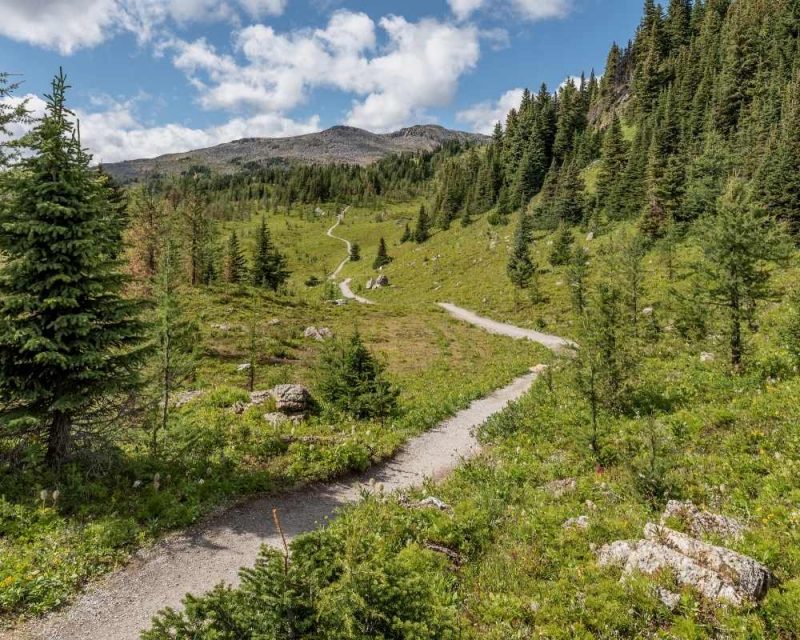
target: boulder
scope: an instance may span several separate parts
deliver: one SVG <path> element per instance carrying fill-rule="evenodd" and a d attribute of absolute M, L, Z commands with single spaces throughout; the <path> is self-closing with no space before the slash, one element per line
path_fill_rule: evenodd
<path fill-rule="evenodd" d="M 388 276 L 382 273 L 375 281 L 374 286 L 378 288 L 385 287 L 389 286 L 390 282 Z"/>
<path fill-rule="evenodd" d="M 289 422 L 290 418 L 286 415 L 282 413 L 272 412 L 264 415 L 264 420 L 274 427 L 280 426 Z"/>
<path fill-rule="evenodd" d="M 319 341 L 323 341 L 333 336 L 332 332 L 329 328 L 323 327 L 317 328 L 313 326 L 310 326 L 304 330 L 304 337 L 312 339 Z"/>
<path fill-rule="evenodd" d="M 278 411 L 288 414 L 293 414 L 304 413 L 310 408 L 311 400 L 311 396 L 309 390 L 304 386 L 292 384 L 285 384 L 274 387 L 271 392 L 276 402 L 276 407 Z"/>
<path fill-rule="evenodd" d="M 243 372 L 247 371 L 251 368 L 251 364 L 249 363 L 244 363 L 237 366 L 237 372 Z"/>
<path fill-rule="evenodd" d="M 586 241 L 589 242 L 593 241 L 595 236 L 594 233 L 595 232 L 591 232 L 587 234 Z"/>
<path fill-rule="evenodd" d="M 684 524 L 692 535 L 698 538 L 707 535 L 715 535 L 732 538 L 738 540 L 742 538 L 746 527 L 737 519 L 704 511 L 700 509 L 691 502 L 669 501 L 660 522 L 663 526 L 670 519 L 674 519 Z"/>
<path fill-rule="evenodd" d="M 271 390 L 261 391 L 254 391 L 250 393 L 250 405 L 261 405 L 273 396 Z"/>
<path fill-rule="evenodd" d="M 654 312 L 654 308 L 652 307 L 644 307 L 646 308 L 642 309 L 641 314 L 646 317 L 650 317 L 653 316 Z"/>
<path fill-rule="evenodd" d="M 678 584 L 692 588 L 708 599 L 738 605 L 760 600 L 766 593 L 774 579 L 768 569 L 753 559 L 725 548 L 708 544 L 667 528 L 652 523 L 645 526 L 645 539 L 637 541 L 618 541 L 602 547 L 598 553 L 598 562 L 602 567 L 614 566 L 623 568 L 623 577 L 635 573 L 653 575 L 666 570 L 672 573 Z"/>

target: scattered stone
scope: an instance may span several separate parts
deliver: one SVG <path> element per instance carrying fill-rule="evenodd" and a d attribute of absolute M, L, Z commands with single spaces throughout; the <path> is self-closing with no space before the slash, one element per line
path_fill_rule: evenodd
<path fill-rule="evenodd" d="M 650 317 L 653 316 L 654 312 L 654 308 L 652 307 L 647 307 L 643 309 L 642 308 L 641 314 L 646 317 Z"/>
<path fill-rule="evenodd" d="M 264 420 L 274 427 L 278 427 L 289 422 L 290 420 L 288 416 L 282 413 L 272 412 L 264 415 Z"/>
<path fill-rule="evenodd" d="M 195 390 L 193 391 L 188 391 L 182 392 L 176 395 L 175 402 L 175 407 L 180 408 L 193 401 L 203 396 L 204 392 L 200 390 Z"/>
<path fill-rule="evenodd" d="M 552 496 L 556 498 L 559 498 L 567 494 L 571 493 L 577 489 L 577 484 L 575 478 L 567 478 L 565 479 L 555 480 L 544 485 L 542 488 Z"/>
<path fill-rule="evenodd" d="M 590 525 L 589 518 L 584 515 L 577 517 L 568 519 L 562 526 L 563 529 L 568 530 L 572 529 L 587 530 Z"/>
<path fill-rule="evenodd" d="M 723 537 L 728 537 L 740 540 L 745 532 L 745 527 L 741 521 L 731 517 L 711 513 L 700 509 L 691 502 L 669 501 L 660 522 L 663 526 L 671 518 L 676 519 L 684 524 L 693 536 L 700 537 L 707 535 L 717 535 Z"/>
<path fill-rule="evenodd" d="M 708 352 L 703 352 L 700 357 L 700 361 L 703 363 L 710 363 L 715 362 L 716 358 L 715 354 Z"/>
<path fill-rule="evenodd" d="M 585 505 L 588 511 L 589 511 L 593 512 L 597 510 L 597 507 L 596 503 L 591 500 L 586 500 Z"/>
<path fill-rule="evenodd" d="M 594 232 L 591 232 L 587 234 L 586 241 L 589 242 L 593 241 L 595 236 L 594 237 Z"/>
<path fill-rule="evenodd" d="M 251 363 L 244 363 L 237 366 L 237 372 L 242 372 L 249 371 L 251 367 Z"/>
<path fill-rule="evenodd" d="M 280 319 L 275 318 L 271 320 L 268 323 L 269 326 L 275 326 L 280 324 L 281 323 Z"/>
<path fill-rule="evenodd" d="M 450 511 L 451 507 L 436 497 L 430 496 L 419 502 L 415 505 L 418 508 L 430 508 L 435 509 L 441 511 Z"/>
<path fill-rule="evenodd" d="M 211 325 L 212 328 L 222 332 L 228 332 L 232 330 L 232 326 L 230 324 L 224 323 L 216 323 Z"/>
<path fill-rule="evenodd" d="M 367 282 L 366 285 L 366 289 L 368 290 L 372 290 L 374 286 L 374 281 L 371 277 Z"/>
<path fill-rule="evenodd" d="M 323 327 L 317 328 L 313 326 L 310 326 L 304 330 L 304 337 L 314 339 L 318 341 L 323 341 L 333 336 L 332 332 L 329 328 Z"/>
<path fill-rule="evenodd" d="M 274 387 L 271 392 L 276 401 L 276 407 L 278 411 L 289 414 L 305 413 L 310 407 L 311 399 L 311 395 L 308 389 L 304 386 L 292 384 L 285 384 Z"/>

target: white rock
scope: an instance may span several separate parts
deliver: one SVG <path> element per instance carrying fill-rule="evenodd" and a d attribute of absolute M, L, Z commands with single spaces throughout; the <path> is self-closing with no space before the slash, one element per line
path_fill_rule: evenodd
<path fill-rule="evenodd" d="M 708 352 L 703 352 L 700 357 L 700 361 L 703 363 L 710 363 L 715 362 L 716 358 L 715 354 Z"/>
<path fill-rule="evenodd" d="M 431 508 L 442 511 L 447 511 L 451 510 L 451 507 L 436 497 L 430 496 L 421 501 L 416 504 L 416 507 L 421 508 Z"/>
<path fill-rule="evenodd" d="M 578 517 L 569 519 L 563 523 L 562 528 L 566 530 L 572 529 L 576 529 L 585 530 L 589 528 L 590 524 L 589 518 L 584 515 Z"/>

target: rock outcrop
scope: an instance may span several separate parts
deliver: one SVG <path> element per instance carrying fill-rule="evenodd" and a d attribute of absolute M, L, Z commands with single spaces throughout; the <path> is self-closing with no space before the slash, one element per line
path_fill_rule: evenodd
<path fill-rule="evenodd" d="M 286 384 L 277 386 L 271 390 L 271 394 L 275 398 L 277 411 L 288 414 L 299 414 L 304 413 L 311 408 L 311 395 L 308 389 L 302 385 L 290 384 Z"/>
<path fill-rule="evenodd" d="M 332 337 L 333 337 L 333 332 L 329 328 L 323 327 L 318 328 L 313 326 L 310 326 L 304 330 L 304 336 L 306 338 L 313 339 L 319 341 L 323 341 Z"/>
<path fill-rule="evenodd" d="M 754 559 L 724 547 L 713 545 L 665 526 L 649 523 L 644 528 L 644 539 L 618 541 L 602 547 L 597 554 L 600 566 L 615 566 L 623 569 L 623 577 L 636 573 L 652 575 L 668 570 L 680 585 L 693 588 L 707 599 L 737 605 L 760 601 L 775 580 L 768 568 Z M 670 502 L 662 518 L 662 522 L 674 518 L 684 522 L 693 535 L 712 534 L 740 538 L 744 530 L 743 524 L 734 519 L 702 511 L 691 503 Z"/>

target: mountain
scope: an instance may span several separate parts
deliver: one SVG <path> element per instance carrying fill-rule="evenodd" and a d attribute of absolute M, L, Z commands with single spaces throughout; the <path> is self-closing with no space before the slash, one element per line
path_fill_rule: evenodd
<path fill-rule="evenodd" d="M 341 164 L 368 165 L 389 155 L 407 152 L 433 151 L 450 142 L 486 143 L 491 139 L 484 135 L 451 130 L 435 125 L 418 125 L 387 134 L 378 134 L 352 127 L 336 126 L 318 133 L 282 138 L 246 138 L 208 148 L 181 153 L 164 155 L 156 158 L 126 161 L 104 165 L 105 170 L 120 181 L 132 181 L 153 173 L 176 174 L 189 167 L 199 165 L 221 173 L 231 172 L 251 163 L 264 164 L 279 162 L 295 162 L 305 164 Z"/>

